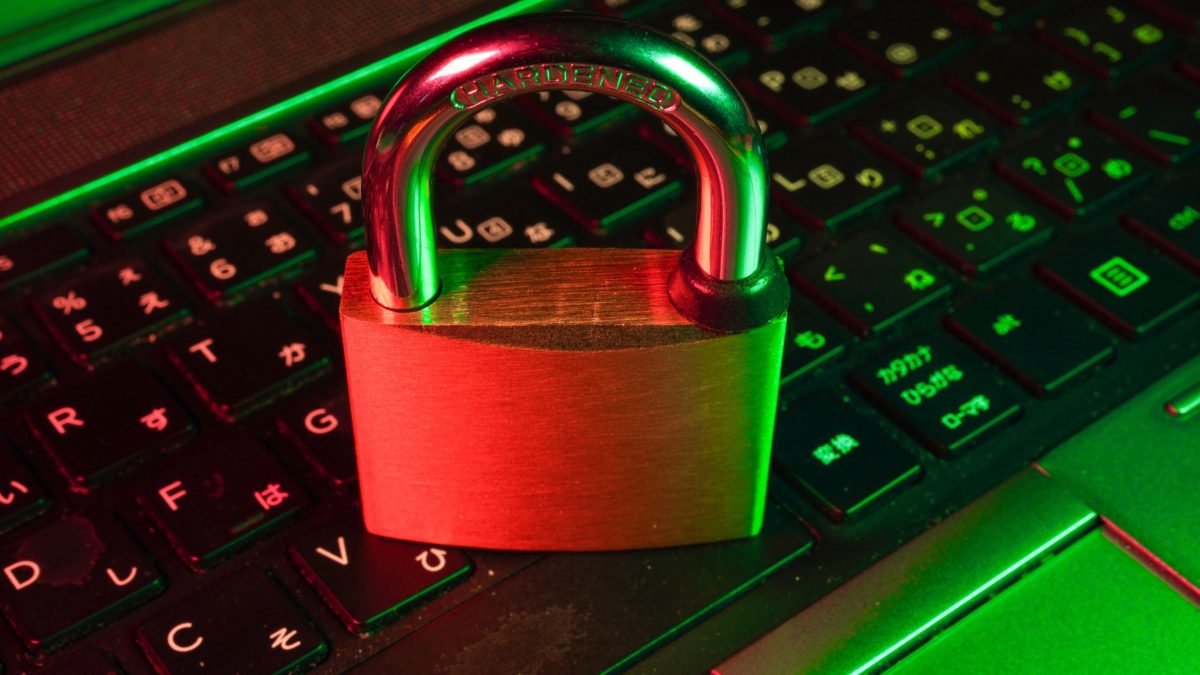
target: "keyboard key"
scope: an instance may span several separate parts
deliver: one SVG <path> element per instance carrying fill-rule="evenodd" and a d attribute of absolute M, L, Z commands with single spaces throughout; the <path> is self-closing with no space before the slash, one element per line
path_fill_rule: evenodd
<path fill-rule="evenodd" d="M 441 247 L 501 248 L 543 248 L 567 246 L 573 242 L 577 229 L 568 218 L 545 203 L 532 188 L 522 184 L 498 186 L 468 199 L 446 197 L 436 212 L 438 243 Z"/>
<path fill-rule="evenodd" d="M 244 148 L 209 161 L 204 166 L 205 173 L 212 182 L 227 193 L 242 190 L 290 167 L 309 161 L 311 153 L 288 134 L 279 132 L 267 136 L 255 141 Z"/>
<path fill-rule="evenodd" d="M 0 531 L 6 531 L 26 522 L 44 512 L 50 504 L 49 496 L 32 472 L 18 456 L 15 449 L 0 440 Z"/>
<path fill-rule="evenodd" d="M 852 339 L 844 329 L 808 303 L 794 298 L 789 312 L 782 367 L 782 384 L 788 384 L 826 364 L 843 357 Z"/>
<path fill-rule="evenodd" d="M 792 270 L 791 278 L 796 285 L 860 335 L 883 330 L 923 307 L 948 294 L 950 287 L 947 276 L 940 267 L 919 257 L 889 228 L 876 226 L 857 231 L 820 255 L 804 260 Z"/>
<path fill-rule="evenodd" d="M 850 128 L 854 134 L 896 163 L 917 176 L 935 180 L 945 171 L 994 148 L 999 142 L 998 125 L 940 90 L 925 90 L 893 101 L 855 121 Z"/>
<path fill-rule="evenodd" d="M 82 651 L 78 651 L 70 657 L 57 663 L 44 673 L 48 675 L 123 675 L 125 671 L 119 668 L 111 656 L 96 648 L 89 648 Z"/>
<path fill-rule="evenodd" d="M 289 549 L 290 556 L 308 582 L 313 586 L 350 632 L 358 633 L 372 632 L 424 599 L 466 579 L 471 574 L 472 562 L 457 550 L 400 541 L 370 535 L 357 523 L 327 525 L 295 537 Z"/>
<path fill-rule="evenodd" d="M 881 76 L 868 69 L 826 38 L 813 36 L 783 51 L 765 54 L 756 59 L 739 81 L 742 88 L 777 115 L 795 126 L 820 125 L 858 106 L 879 93 Z"/>
<path fill-rule="evenodd" d="M 1058 392 L 1064 385 L 1074 382 L 1113 356 L 1114 350 L 1109 337 L 1098 331 L 1062 301 L 1032 281 L 1025 280 L 1001 287 L 947 317 L 947 325 L 980 352 L 997 363 L 1035 394 L 1043 395 Z"/>
<path fill-rule="evenodd" d="M 1192 86 L 1186 86 L 1173 78 L 1157 76 L 1140 79 L 1104 100 L 1091 113 L 1092 120 L 1105 130 L 1132 145 L 1156 162 L 1163 164 L 1177 163 L 1194 156 L 1200 147 L 1200 93 Z"/>
<path fill-rule="evenodd" d="M 1134 209 L 1125 218 L 1126 224 L 1137 234 L 1147 239 L 1194 272 L 1200 275 L 1200 200 L 1196 199 L 1195 186 L 1189 181 L 1175 183 L 1164 192 L 1158 193 Z"/>
<path fill-rule="evenodd" d="M 0 581 L 0 594 L 4 599 L 4 611 L 16 631 L 29 647 L 41 650 L 53 649 L 65 642 L 97 628 L 110 618 L 124 613 L 164 590 L 165 581 L 122 524 L 104 510 L 95 510 L 67 515 L 13 542 L 0 551 L 0 562 L 3 566 L 4 579 Z"/>
<path fill-rule="evenodd" d="M 78 263 L 86 259 L 90 253 L 89 245 L 73 230 L 65 226 L 55 226 L 4 240 L 0 245 L 0 291 L 9 289 L 43 274 Z"/>
<path fill-rule="evenodd" d="M 955 19 L 982 30 L 992 32 L 1006 32 L 1029 23 L 1042 14 L 1045 9 L 1054 4 L 1055 0 L 938 0 Z"/>
<path fill-rule="evenodd" d="M 262 299 L 216 315 L 203 326 L 171 345 L 168 351 L 168 358 L 188 379 L 211 410 L 223 421 L 232 422 L 314 377 L 329 367 L 330 359 L 327 350 L 277 302 Z"/>
<path fill-rule="evenodd" d="M 144 622 L 137 629 L 136 640 L 158 672 L 171 675 L 222 673 L 292 673 L 301 671 L 325 658 L 329 650 L 328 644 L 307 615 L 271 576 L 254 567 L 247 567 L 221 579 L 209 581 L 208 587 Z"/>
<path fill-rule="evenodd" d="M 92 220 L 108 238 L 117 241 L 136 236 L 182 216 L 199 210 L 204 205 L 204 199 L 196 186 L 185 178 L 171 177 L 153 185 L 134 191 L 117 199 L 106 202 L 92 209 Z"/>
<path fill-rule="evenodd" d="M 993 375 L 979 358 L 947 335 L 939 334 L 895 343 L 851 372 L 850 381 L 886 413 L 940 456 L 954 454 L 974 444 L 1016 418 L 1020 411 L 1017 395 L 1010 385 Z"/>
<path fill-rule="evenodd" d="M 246 436 L 234 435 L 221 440 L 191 446 L 138 481 L 137 500 L 155 522 L 183 560 L 194 568 L 211 567 L 253 543 L 298 513 L 310 501 L 303 489 L 265 448 Z"/>
<path fill-rule="evenodd" d="M 843 397 L 832 391 L 823 391 L 793 402 L 779 414 L 773 458 L 786 479 L 797 485 L 835 522 L 841 522 L 874 509 L 920 475 L 920 467 L 910 454 L 865 416 L 853 409 Z"/>
<path fill-rule="evenodd" d="M 743 33 L 749 35 L 761 46 L 778 48 L 798 36 L 822 32 L 841 14 L 842 8 L 838 3 L 821 0 L 810 0 L 783 3 L 776 0 L 718 0 L 712 3 L 714 7 L 730 24 Z"/>
<path fill-rule="evenodd" d="M 897 224 L 928 248 L 965 274 L 989 271 L 1018 254 L 1046 240 L 1053 230 L 1054 220 L 1041 209 L 1012 193 L 1009 189 L 990 179 L 968 178 L 944 186 L 926 195 L 915 204 L 898 215 Z"/>
<path fill-rule="evenodd" d="M 639 21 L 667 34 L 684 44 L 700 52 L 726 71 L 740 68 L 749 59 L 750 43 L 737 33 L 730 30 L 730 26 L 697 2 L 684 7 L 658 12 Z"/>
<path fill-rule="evenodd" d="M 328 328 L 336 333 L 340 333 L 340 308 L 345 262 L 340 255 L 321 263 L 316 271 L 304 278 L 297 287 L 297 292 L 304 304 L 323 321 Z"/>
<path fill-rule="evenodd" d="M 233 302 L 253 288 L 271 283 L 294 272 L 296 268 L 316 258 L 316 250 L 306 236 L 274 207 L 261 203 L 243 207 L 187 228 L 167 242 L 167 250 L 207 298 L 215 302 Z"/>
<path fill-rule="evenodd" d="M 946 81 L 956 91 L 1009 125 L 1029 125 L 1039 122 L 1071 105 L 1091 89 L 1091 77 L 1080 67 L 1043 47 L 1021 44 L 1007 44 L 983 49 L 952 69 Z"/>
<path fill-rule="evenodd" d="M 52 380 L 52 375 L 49 365 L 40 352 L 16 325 L 6 317 L 0 315 L 0 400 L 8 399 L 20 393 L 34 389 Z"/>
<path fill-rule="evenodd" d="M 635 115 L 637 109 L 611 97 L 582 91 L 541 91 L 529 96 L 520 96 L 514 100 L 530 115 L 560 138 L 566 140 L 596 132 Z"/>
<path fill-rule="evenodd" d="M 87 367 L 111 353 L 153 340 L 188 318 L 191 313 L 185 301 L 172 284 L 147 263 L 140 260 L 132 259 L 124 262 L 90 270 L 36 296 L 33 301 L 33 308 L 43 323 L 65 351 L 78 363 Z"/>
<path fill-rule="evenodd" d="M 853 15 L 835 31 L 835 37 L 860 56 L 897 78 L 908 78 L 927 71 L 947 61 L 970 46 L 972 42 L 970 35 L 937 8 L 921 3 L 910 2 L 901 4 L 880 3 L 867 10 Z"/>
<path fill-rule="evenodd" d="M 1153 61 L 1173 47 L 1177 39 L 1175 31 L 1164 22 L 1131 3 L 1114 0 L 1102 3 L 1077 1 L 1069 4 L 1060 12 L 1036 22 L 1037 37 L 1102 77 L 1121 78 Z"/>
<path fill-rule="evenodd" d="M 28 408 L 26 418 L 30 427 L 64 475 L 75 485 L 96 485 L 153 452 L 177 446 L 194 433 L 191 419 L 175 399 L 151 373 L 136 363 L 125 363 L 98 374 L 68 389 L 58 389 Z"/>
<path fill-rule="evenodd" d="M 352 158 L 321 170 L 306 182 L 288 187 L 288 194 L 296 205 L 335 242 L 341 244 L 349 240 L 361 240 L 363 236 L 363 218 L 361 204 L 361 158 Z"/>
<path fill-rule="evenodd" d="M 996 168 L 998 173 L 1067 218 L 1086 218 L 1123 197 L 1149 176 L 1149 163 L 1108 137 L 1080 125 L 1057 128 L 1003 156 Z"/>
<path fill-rule="evenodd" d="M 491 179 L 500 178 L 537 158 L 545 152 L 549 139 L 542 126 L 537 124 L 511 102 L 505 102 L 476 113 L 452 134 L 436 165 L 436 171 L 443 180 L 456 187 L 475 184 Z"/>
<path fill-rule="evenodd" d="M 1200 289 L 1196 281 L 1167 261 L 1162 259 L 1128 234 L 1117 230 L 1102 232 L 1083 240 L 1069 243 L 1037 265 L 1037 271 L 1045 280 L 1106 323 L 1126 338 L 1133 339 L 1151 331 L 1195 304 L 1200 297 Z"/>
<path fill-rule="evenodd" d="M 666 207 L 684 191 L 684 171 L 667 156 L 641 147 L 609 143 L 592 146 L 554 157 L 544 172 L 534 175 L 534 186 L 542 196 L 556 204 L 590 232 L 599 235 L 606 235 Z"/>
<path fill-rule="evenodd" d="M 827 136 L 821 140 L 774 154 L 770 163 L 772 195 L 776 202 L 786 211 L 811 227 L 835 229 L 879 209 L 900 195 L 903 188 L 899 170 L 847 138 Z"/>
<path fill-rule="evenodd" d="M 688 199 L 658 219 L 652 219 L 643 229 L 643 238 L 654 247 L 682 249 L 690 245 L 695 239 L 697 220 L 697 205 Z M 777 209 L 771 208 L 768 213 L 766 241 L 776 256 L 788 260 L 802 245 L 801 227 L 794 219 Z"/>
<path fill-rule="evenodd" d="M 344 104 L 328 109 L 309 118 L 308 123 L 313 132 L 323 141 L 329 144 L 338 144 L 366 136 L 386 94 L 386 91 L 377 91 L 356 97 Z"/>
<path fill-rule="evenodd" d="M 280 410 L 277 419 L 278 428 L 285 437 L 300 450 L 307 460 L 325 476 L 339 485 L 356 480 L 357 474 L 354 440 L 347 394 L 339 388 L 338 393 L 327 392 L 319 396 L 310 396 L 298 401 L 291 401 Z"/>

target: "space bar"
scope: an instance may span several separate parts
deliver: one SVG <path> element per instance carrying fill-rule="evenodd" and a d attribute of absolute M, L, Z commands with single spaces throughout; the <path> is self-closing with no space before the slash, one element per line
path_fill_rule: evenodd
<path fill-rule="evenodd" d="M 818 672 L 859 674 L 879 671 L 895 662 L 1015 580 L 1051 554 L 1066 547 L 1097 524 L 1097 514 L 1071 496 L 1063 486 L 1029 468 L 929 530 L 712 670 L 713 675 L 728 675 Z"/>
<path fill-rule="evenodd" d="M 813 543 L 806 527 L 774 503 L 768 503 L 763 532 L 755 538 L 692 547 L 611 553 L 551 555 L 397 643 L 353 671 L 357 675 L 409 672 L 526 672 L 561 672 L 590 673 L 625 666 L 727 603 L 764 576 L 807 552 Z"/>

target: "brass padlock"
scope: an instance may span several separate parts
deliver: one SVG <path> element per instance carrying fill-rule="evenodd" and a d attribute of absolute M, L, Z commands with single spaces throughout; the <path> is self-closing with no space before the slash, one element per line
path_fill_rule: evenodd
<path fill-rule="evenodd" d="M 340 313 L 365 525 L 377 535 L 451 545 L 524 550 L 605 550 L 681 545 L 755 535 L 762 523 L 789 292 L 783 273 L 764 243 L 767 176 L 759 131 L 742 97 L 714 65 L 668 36 L 617 19 L 580 14 L 530 15 L 486 25 L 451 40 L 416 65 L 398 84 L 381 110 L 367 144 L 362 186 L 367 248 L 347 260 Z M 431 198 L 433 166 L 439 151 L 460 123 L 491 104 L 515 95 L 550 89 L 586 90 L 632 102 L 658 116 L 681 137 L 695 158 L 699 203 L 697 241 L 684 251 L 606 249 L 436 250 Z"/>

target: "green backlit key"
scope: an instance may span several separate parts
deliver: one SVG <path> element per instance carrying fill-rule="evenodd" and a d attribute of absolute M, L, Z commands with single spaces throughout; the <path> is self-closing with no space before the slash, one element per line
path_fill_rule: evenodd
<path fill-rule="evenodd" d="M 741 87 L 773 112 L 794 126 L 819 125 L 843 114 L 879 93 L 880 83 L 885 77 L 856 60 L 843 49 L 824 37 L 812 37 L 779 52 L 765 54 L 758 58 L 739 80 Z"/>
<path fill-rule="evenodd" d="M 1038 264 L 1037 271 L 1047 282 L 1087 309 L 1122 335 L 1131 339 L 1144 335 L 1194 305 L 1200 298 L 1200 284 L 1170 262 L 1157 255 L 1130 235 L 1119 230 L 1104 231 L 1081 241 L 1070 242 Z"/>
<path fill-rule="evenodd" d="M 942 187 L 926 195 L 914 205 L 897 215 L 897 223 L 917 240 L 961 271 L 967 274 L 989 271 L 1015 255 L 1047 239 L 1058 221 L 1045 211 L 992 178 L 962 180 Z"/>
<path fill-rule="evenodd" d="M 1029 23 L 1039 16 L 1048 6 L 1053 5 L 1055 0 L 938 0 L 955 19 L 987 32 L 1006 32 Z"/>
<path fill-rule="evenodd" d="M 1176 41 L 1176 33 L 1166 22 L 1140 8 L 1133 2 L 1076 0 L 1051 17 L 1036 22 L 1038 38 L 1103 77 L 1120 78 L 1152 62 L 1172 47 Z"/>
<path fill-rule="evenodd" d="M 858 54 L 897 78 L 905 78 L 917 75 L 945 62 L 969 47 L 973 40 L 968 30 L 948 17 L 938 8 L 922 2 L 877 3 L 868 10 L 855 14 L 835 32 L 836 38 Z"/>
<path fill-rule="evenodd" d="M 1140 79 L 1103 102 L 1091 112 L 1091 119 L 1108 132 L 1131 145 L 1160 164 L 1177 163 L 1194 156 L 1200 148 L 1200 92 L 1174 78 L 1160 75 L 1150 78 Z"/>
<path fill-rule="evenodd" d="M 987 48 L 951 68 L 947 81 L 951 88 L 1010 125 L 1028 125 L 1038 122 L 1070 105 L 1091 89 L 1092 77 L 1079 66 L 1045 48 L 1033 44 L 1009 43 Z"/>
<path fill-rule="evenodd" d="M 980 352 L 997 363 L 1026 387 L 1037 394 L 1053 393 L 1090 372 L 1099 364 L 1108 360 L 1114 352 L 1110 337 L 1092 326 L 1086 318 L 1053 294 L 1047 293 L 1032 280 L 1022 280 L 993 291 L 947 317 L 947 325 Z"/>
<path fill-rule="evenodd" d="M 843 357 L 851 339 L 844 329 L 822 312 L 808 303 L 794 298 L 788 314 L 787 337 L 785 342 L 782 369 L 782 384 L 804 380 L 805 375 L 826 364 Z"/>
<path fill-rule="evenodd" d="M 853 409 L 845 399 L 830 391 L 823 391 L 796 401 L 779 413 L 774 458 L 778 468 L 787 480 L 798 486 L 834 521 L 841 522 L 878 506 L 920 475 L 920 467 L 910 454 L 866 416 Z"/>
<path fill-rule="evenodd" d="M 1150 164 L 1133 151 L 1102 134 L 1077 122 L 1056 129 L 1004 155 L 996 168 L 1000 174 L 1067 218 L 1086 218 L 1124 196 L 1149 177 Z"/>
<path fill-rule="evenodd" d="M 840 136 L 825 135 L 821 140 L 776 153 L 770 163 L 772 194 L 781 207 L 811 227 L 835 229 L 875 211 L 900 195 L 902 190 L 901 173 L 889 163 L 873 154 L 854 141 Z"/>
<path fill-rule="evenodd" d="M 885 412 L 917 437 L 930 449 L 940 455 L 949 455 L 964 450 L 1014 420 L 1021 411 L 1014 389 L 990 370 L 982 360 L 948 335 L 938 334 L 898 342 L 852 371 L 850 381 Z"/>
<path fill-rule="evenodd" d="M 1194 184 L 1188 180 L 1171 185 L 1166 191 L 1157 193 L 1141 205 L 1133 209 L 1125 218 L 1126 224 L 1137 234 L 1149 240 L 1195 273 L 1200 274 L 1200 203 Z"/>

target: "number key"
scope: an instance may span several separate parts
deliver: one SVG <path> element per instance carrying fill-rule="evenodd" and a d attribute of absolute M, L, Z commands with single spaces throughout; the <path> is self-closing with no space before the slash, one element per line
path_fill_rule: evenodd
<path fill-rule="evenodd" d="M 363 221 L 361 203 L 361 159 L 353 158 L 320 171 L 304 183 L 288 186 L 288 194 L 296 205 L 333 240 L 340 244 L 350 240 L 360 240 L 363 235 Z"/>

